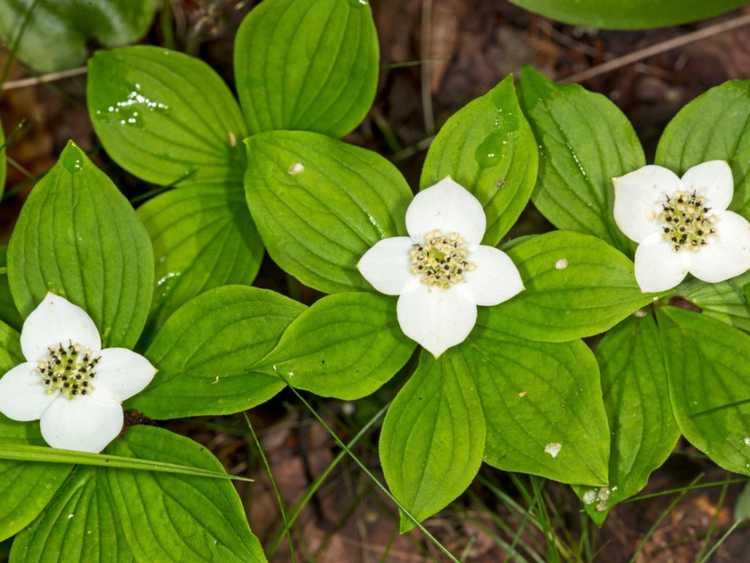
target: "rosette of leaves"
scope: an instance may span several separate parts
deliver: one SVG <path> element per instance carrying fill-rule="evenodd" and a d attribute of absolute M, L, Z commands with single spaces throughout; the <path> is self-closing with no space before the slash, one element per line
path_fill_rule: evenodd
<path fill-rule="evenodd" d="M 415 365 L 410 362 L 417 345 L 402 334 L 396 315 L 396 298 L 376 293 L 356 269 L 360 257 L 379 240 L 405 234 L 404 213 L 413 195 L 406 181 L 389 161 L 372 152 L 314 132 L 273 131 L 256 134 L 246 141 L 248 160 L 245 182 L 248 204 L 271 258 L 302 283 L 327 294 L 292 322 L 258 368 L 296 388 L 322 396 L 353 400 L 373 393 L 402 370 L 409 378 L 390 406 L 380 438 L 380 456 L 387 483 L 404 510 L 402 531 L 444 508 L 469 486 L 483 461 L 500 469 L 540 475 L 565 483 L 604 486 L 609 482 L 609 432 L 596 357 L 580 339 L 604 332 L 652 301 L 635 285 L 632 262 L 619 250 L 591 235 L 569 231 L 526 237 L 503 246 L 521 272 L 526 290 L 499 306 L 480 309 L 477 325 L 467 340 L 436 359 L 422 350 Z M 449 175 L 481 201 L 488 219 L 484 245 L 499 245 L 529 201 L 537 177 L 537 144 L 519 105 L 512 77 L 508 77 L 486 94 L 468 104 L 444 124 L 428 153 L 420 184 L 425 189 Z"/>
<path fill-rule="evenodd" d="M 88 53 L 87 45 L 94 42 L 107 47 L 115 47 L 135 42 L 145 35 L 153 20 L 156 9 L 160 4 L 159 0 L 99 0 L 95 2 L 82 0 L 8 0 L 0 3 L 0 38 L 21 61 L 40 72 L 48 72 L 72 68 L 85 62 Z"/>
<path fill-rule="evenodd" d="M 639 491 L 647 482 L 649 474 L 666 460 L 680 433 L 721 467 L 750 476 L 750 368 L 746 357 L 750 342 L 750 310 L 747 297 L 749 273 L 712 285 L 692 278 L 654 302 L 653 306 L 622 322 L 605 336 L 596 350 L 612 438 L 608 487 L 578 489 L 594 519 L 601 520 L 607 509 Z M 608 100 L 577 85 L 556 85 L 529 68 L 523 71 L 521 83 L 521 102 L 541 148 L 539 177 L 533 199 L 537 207 L 556 227 L 593 235 L 630 255 L 634 247 L 619 230 L 612 217 L 614 191 L 612 179 L 642 167 L 645 162 L 640 142 L 626 117 Z M 667 127 L 658 145 L 655 162 L 681 175 L 692 166 L 711 160 L 726 160 L 732 168 L 736 188 L 730 209 L 748 218 L 750 211 L 747 168 L 750 161 L 750 82 L 732 81 L 708 91 L 683 108 Z"/>
<path fill-rule="evenodd" d="M 246 165 L 244 138 L 269 130 L 307 130 L 340 137 L 354 129 L 364 118 L 374 98 L 378 77 L 379 55 L 377 38 L 370 8 L 366 3 L 343 0 L 267 0 L 251 11 L 241 25 L 235 42 L 234 73 L 239 102 L 216 72 L 200 60 L 174 51 L 145 45 L 98 52 L 89 63 L 88 100 L 89 113 L 106 152 L 121 166 L 142 180 L 168 188 L 137 210 L 151 237 L 156 256 L 156 289 L 149 333 L 161 326 L 174 310 L 193 296 L 226 284 L 252 284 L 262 260 L 263 246 L 245 202 L 242 180 Z"/>
<path fill-rule="evenodd" d="M 131 425 L 100 456 L 45 448 L 37 424 L 14 422 L 0 416 L 0 542 L 14 536 L 10 562 L 45 561 L 52 554 L 63 560 L 110 561 L 266 561 L 261 547 L 248 525 L 242 504 L 220 462 L 207 449 L 189 439 L 160 428 L 143 425 Z M 104 346 L 136 349 L 158 367 L 162 380 L 184 373 L 199 394 L 202 374 L 206 384 L 239 364 L 252 366 L 252 356 L 271 348 L 285 326 L 298 315 L 302 306 L 270 292 L 238 285 L 217 289 L 185 305 L 147 347 L 137 344 L 150 312 L 154 272 L 153 253 L 147 232 L 127 200 L 79 148 L 70 142 L 57 163 L 34 188 L 21 213 L 11 239 L 4 270 L 8 279 L 0 288 L 1 302 L 11 300 L 21 319 L 30 313 L 49 291 L 85 308 L 98 327 Z M 193 348 L 178 350 L 171 341 L 183 321 L 203 306 L 201 317 L 213 323 Z M 18 330 L 0 321 L 0 374 L 22 362 Z M 213 386 L 214 401 L 221 403 L 220 390 L 240 394 L 246 402 L 258 385 L 250 377 L 230 389 L 221 384 Z M 231 325 L 232 329 L 247 329 L 256 336 L 228 338 L 216 340 Z M 172 410 L 187 400 L 178 394 L 160 399 Z M 136 399 L 147 404 L 157 404 L 149 388 Z M 235 409 L 247 408 L 251 401 L 240 405 L 235 397 Z"/>

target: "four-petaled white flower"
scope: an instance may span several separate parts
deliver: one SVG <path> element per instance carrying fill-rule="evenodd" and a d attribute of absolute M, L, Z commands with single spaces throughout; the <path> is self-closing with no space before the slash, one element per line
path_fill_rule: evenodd
<path fill-rule="evenodd" d="M 468 191 L 449 177 L 417 194 L 406 211 L 406 228 L 409 236 L 382 239 L 366 252 L 359 261 L 358 269 L 367 281 L 381 293 L 399 296 L 397 307 L 398 321 L 404 334 L 438 357 L 447 349 L 464 341 L 475 325 L 478 305 L 493 306 L 508 300 L 524 289 L 520 273 L 508 255 L 494 247 L 480 245 L 486 229 L 486 217 L 481 203 Z"/>
<path fill-rule="evenodd" d="M 670 170 L 661 166 L 649 165 L 614 180 L 615 195 L 614 212 L 615 221 L 624 234 L 639 244 L 635 256 L 635 275 L 642 292 L 665 291 L 678 285 L 688 273 L 705 282 L 717 283 L 741 274 L 750 268 L 750 223 L 738 214 L 727 210 L 733 196 L 733 178 L 731 169 L 725 161 L 709 161 L 691 168 L 680 178 Z"/>
<path fill-rule="evenodd" d="M 103 450 L 122 431 L 124 420 L 122 402 L 143 390 L 153 380 L 156 370 L 146 358 L 132 351 L 122 348 L 101 349 L 101 340 L 96 325 L 84 310 L 61 297 L 48 293 L 41 303 L 26 319 L 21 332 L 21 348 L 26 361 L 7 372 L 0 380 L 0 413 L 13 420 L 20 421 L 40 420 L 41 433 L 47 444 L 56 448 L 97 453 Z"/>

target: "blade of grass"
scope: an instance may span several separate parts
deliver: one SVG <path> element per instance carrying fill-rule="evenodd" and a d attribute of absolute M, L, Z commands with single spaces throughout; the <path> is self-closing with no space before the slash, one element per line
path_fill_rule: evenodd
<path fill-rule="evenodd" d="M 242 412 L 243 416 L 253 440 L 257 448 L 260 457 L 270 481 L 274 495 L 280 511 L 284 525 L 285 534 L 288 540 L 291 559 L 293 563 L 297 560 L 287 514 L 284 500 L 282 496 L 276 480 L 274 476 L 262 445 L 246 412 Z"/>
<path fill-rule="evenodd" d="M 732 525 L 710 549 L 703 558 L 700 559 L 699 563 L 707 563 L 715 552 L 728 538 L 737 528 L 742 522 L 741 520 L 736 520 Z"/>
<path fill-rule="evenodd" d="M 668 495 L 685 492 L 689 492 L 695 490 L 720 486 L 746 483 L 748 479 L 730 479 L 719 481 L 685 486 L 642 495 L 625 500 L 623 503 L 635 502 Z"/>
<path fill-rule="evenodd" d="M 388 541 L 379 560 L 379 563 L 387 563 L 389 557 L 394 544 L 399 534 L 398 533 L 399 529 L 397 524 L 393 526 L 393 530 L 389 537 Z"/>
<path fill-rule="evenodd" d="M 546 499 L 543 494 L 545 481 L 530 475 L 534 505 L 530 506 L 530 511 L 535 505 L 538 509 L 539 517 L 543 527 L 543 532 L 548 541 L 548 552 L 549 560 L 553 563 L 560 563 L 561 559 L 560 551 L 558 547 L 559 538 L 556 534 L 547 509 Z"/>
<path fill-rule="evenodd" d="M 717 504 L 717 506 L 711 518 L 711 520 L 703 542 L 699 551 L 695 558 L 696 561 L 702 560 L 704 553 L 709 546 L 714 534 L 717 529 L 719 516 L 724 505 L 727 491 L 729 486 L 725 484 L 722 487 Z"/>
<path fill-rule="evenodd" d="M 271 559 L 278 548 L 283 536 L 288 532 L 288 528 L 294 525 L 304 509 L 310 501 L 340 462 L 348 456 L 347 451 L 343 448 L 321 474 L 315 480 L 312 484 L 306 491 L 304 495 L 292 508 L 288 523 L 285 523 L 284 529 L 279 532 L 272 543 L 268 554 Z M 378 423 L 388 409 L 390 402 L 378 411 L 347 444 L 347 448 L 350 450 Z"/>
<path fill-rule="evenodd" d="M 96 454 L 21 444 L 6 444 L 0 444 L 0 460 L 24 462 L 31 462 L 82 465 L 177 474 L 218 479 L 234 480 L 248 482 L 253 482 L 252 479 L 178 464 L 103 454 Z"/>
<path fill-rule="evenodd" d="M 347 446 L 326 422 L 300 393 L 293 387 L 289 386 L 289 388 L 312 414 L 331 436 L 340 448 L 344 450 L 360 468 L 373 482 L 402 512 L 406 517 L 414 523 L 431 543 L 450 560 L 456 563 L 461 563 L 438 539 L 430 533 L 408 509 L 394 497 L 388 489 Z"/>
<path fill-rule="evenodd" d="M 484 531 L 505 554 L 508 561 L 519 561 L 525 563 L 529 560 L 519 551 L 515 544 L 510 544 L 506 541 L 480 518 L 464 511 L 463 515 L 465 519 L 472 522 L 474 526 Z M 482 507 L 483 512 L 478 513 L 485 515 L 490 518 L 497 528 L 510 536 L 514 536 L 513 530 L 498 515 L 493 513 L 482 499 L 475 493 L 469 490 L 469 495 L 472 500 Z M 545 563 L 539 554 L 534 551 L 533 547 L 527 545 L 521 541 L 520 545 L 536 563 Z"/>
<path fill-rule="evenodd" d="M 657 519 L 650 528 L 645 536 L 640 541 L 633 555 L 630 560 L 630 563 L 635 563 L 638 559 L 641 553 L 648 541 L 664 520 L 676 506 L 692 489 L 691 487 L 696 484 L 703 478 L 704 474 L 700 473 L 681 494 L 671 501 L 667 508 Z"/>

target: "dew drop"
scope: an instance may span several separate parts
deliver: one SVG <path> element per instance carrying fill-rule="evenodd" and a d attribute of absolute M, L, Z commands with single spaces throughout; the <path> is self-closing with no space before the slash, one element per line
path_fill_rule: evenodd
<path fill-rule="evenodd" d="M 563 270 L 567 268 L 569 264 L 567 259 L 563 258 L 561 258 L 557 260 L 555 264 L 555 268 L 558 270 Z"/>
<path fill-rule="evenodd" d="M 544 452 L 552 457 L 553 459 L 557 457 L 561 451 L 562 445 L 561 443 L 549 443 L 544 447 Z"/>
<path fill-rule="evenodd" d="M 301 162 L 298 162 L 291 165 L 288 170 L 289 175 L 290 175 L 294 176 L 302 173 L 306 170 L 304 166 Z"/>
<path fill-rule="evenodd" d="M 169 106 L 146 95 L 140 83 L 131 84 L 123 81 L 121 75 L 124 71 L 120 68 L 111 80 L 115 80 L 121 94 L 114 101 L 103 107 L 96 109 L 95 113 L 103 121 L 126 127 L 143 127 L 143 119 L 145 114 L 152 113 L 163 113 L 169 110 Z"/>

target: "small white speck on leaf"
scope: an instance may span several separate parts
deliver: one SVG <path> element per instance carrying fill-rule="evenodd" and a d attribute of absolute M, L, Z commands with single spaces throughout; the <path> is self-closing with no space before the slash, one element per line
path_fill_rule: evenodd
<path fill-rule="evenodd" d="M 213 380 L 211 384 L 214 385 L 219 383 L 220 379 L 219 375 L 218 377 L 217 375 L 214 380 Z"/>
<path fill-rule="evenodd" d="M 643 318 L 647 316 L 647 311 L 643 309 L 640 309 L 634 313 L 634 316 L 637 318 Z"/>
<path fill-rule="evenodd" d="M 750 436 L 744 438 L 743 442 L 745 445 L 750 447 Z"/>
<path fill-rule="evenodd" d="M 589 505 L 594 503 L 597 499 L 597 492 L 594 488 L 585 492 L 582 497 L 584 504 Z"/>
<path fill-rule="evenodd" d="M 568 260 L 564 258 L 561 258 L 557 260 L 555 264 L 555 268 L 558 270 L 563 270 L 567 268 L 568 266 Z"/>
<path fill-rule="evenodd" d="M 523 398 L 527 396 L 528 395 L 528 391 L 522 391 L 518 393 L 518 397 L 521 398 Z"/>
<path fill-rule="evenodd" d="M 237 144 L 237 138 L 235 134 L 235 133 L 230 131 L 228 134 L 228 138 L 230 146 L 235 147 Z"/>
<path fill-rule="evenodd" d="M 558 443 L 549 443 L 544 447 L 544 452 L 549 455 L 554 459 L 558 456 L 562 448 L 562 444 Z"/>
<path fill-rule="evenodd" d="M 75 514 L 73 513 L 71 513 L 68 515 L 68 519 L 70 519 L 74 518 Z"/>
<path fill-rule="evenodd" d="M 296 175 L 301 174 L 305 169 L 304 165 L 300 162 L 299 162 L 292 164 L 289 168 L 288 173 L 293 176 Z"/>

